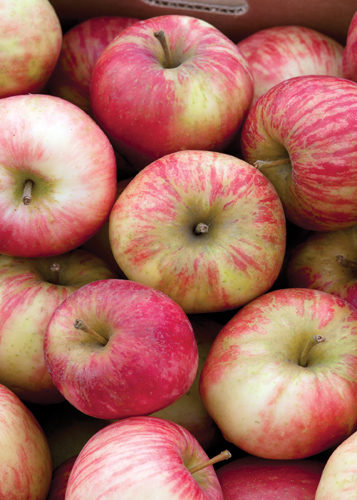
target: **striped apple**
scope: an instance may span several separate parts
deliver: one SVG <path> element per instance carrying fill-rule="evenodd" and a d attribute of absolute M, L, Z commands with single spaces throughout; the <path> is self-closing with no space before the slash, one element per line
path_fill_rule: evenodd
<path fill-rule="evenodd" d="M 343 71 L 344 77 L 352 80 L 357 82 L 357 11 L 352 18 L 349 26 L 347 36 L 346 43 L 344 48 L 343 57 Z"/>
<path fill-rule="evenodd" d="M 262 95 L 275 85 L 289 78 L 304 75 L 329 75 L 342 77 L 342 64 L 343 46 L 333 39 L 320 32 L 304 26 L 286 25 L 288 26 L 276 26 L 257 31 L 236 44 L 247 62 L 254 81 L 254 93 L 252 104 Z"/>
<path fill-rule="evenodd" d="M 93 498 L 93 491 L 96 498 L 131 500 L 135 499 L 156 500 L 223 500 L 223 494 L 212 464 L 195 472 L 193 468 L 200 468 L 208 461 L 208 457 L 202 447 L 189 431 L 175 423 L 154 417 L 132 417 L 111 424 L 99 431 L 88 441 L 79 454 L 70 473 L 66 493 L 66 500 L 81 500 L 85 498 Z"/>
<path fill-rule="evenodd" d="M 221 311 L 238 307 L 266 291 L 272 286 L 280 271 L 284 257 L 286 236 L 286 226 L 282 205 L 274 188 L 264 175 L 247 163 L 228 154 L 206 151 L 182 151 L 167 155 L 149 165 L 136 175 L 119 196 L 112 209 L 109 220 L 109 234 L 113 254 L 120 268 L 128 278 L 160 290 L 172 298 L 188 313 Z"/>
<path fill-rule="evenodd" d="M 270 459 L 300 459 L 317 454 L 341 442 L 357 428 L 357 309 L 337 296 L 317 290 L 297 288 L 288 288 L 272 291 L 262 295 L 241 309 L 222 329 L 214 341 L 201 373 L 200 393 L 205 406 L 227 440 L 252 455 Z"/>
<path fill-rule="evenodd" d="M 99 56 L 104 49 L 122 30 L 136 22 L 138 19 L 118 16 L 104 16 L 102 17 L 90 18 L 74 26 L 63 35 L 63 40 L 61 52 L 56 66 L 52 74 L 47 87 L 49 93 L 66 99 L 80 107 L 86 112 L 90 112 L 90 99 L 89 92 L 91 75 L 95 64 Z"/>
<path fill-rule="evenodd" d="M 337 230 L 357 223 L 357 84 L 346 79 L 329 76 L 300 76 L 280 83 L 264 94 L 251 109 L 244 124 L 241 136 L 242 149 L 245 160 L 260 169 L 273 183 L 282 201 L 287 218 L 295 224 L 309 230 Z"/>

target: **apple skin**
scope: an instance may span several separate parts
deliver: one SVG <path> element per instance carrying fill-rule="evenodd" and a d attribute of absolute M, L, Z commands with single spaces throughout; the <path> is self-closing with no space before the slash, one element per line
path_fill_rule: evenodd
<path fill-rule="evenodd" d="M 0 99 L 0 112 L 1 116 L 0 139 L 0 253 L 9 255 L 25 257 L 46 257 L 65 253 L 79 246 L 93 235 L 105 221 L 115 200 L 116 192 L 116 165 L 114 151 L 107 137 L 97 124 L 85 113 L 76 106 L 60 98 L 52 96 L 27 94 Z M 26 180 L 32 180 L 34 184 L 32 202 L 27 205 L 21 200 Z"/>
<path fill-rule="evenodd" d="M 70 473 L 73 467 L 75 461 L 77 457 L 75 456 L 69 458 L 64 462 L 60 465 L 54 469 L 49 492 L 46 500 L 65 500 L 66 490 Z"/>
<path fill-rule="evenodd" d="M 314 500 L 317 487 L 319 483 L 324 465 L 323 461 L 310 459 L 298 460 L 269 460 L 251 456 L 233 460 L 217 469 L 217 476 L 220 482 L 225 500 Z"/>
<path fill-rule="evenodd" d="M 357 310 L 344 300 L 322 291 L 298 288 L 290 288 L 272 291 L 259 297 L 241 309 L 222 329 L 214 341 L 201 373 L 200 392 L 205 407 L 217 424 L 225 439 L 252 455 L 272 459 L 300 459 L 315 455 L 339 443 L 357 428 Z M 313 335 L 321 335 L 327 340 L 313 345 Z"/>
<path fill-rule="evenodd" d="M 318 76 L 314 75 L 291 78 L 276 85 L 262 96 L 251 109 L 244 124 L 241 136 L 242 155 L 246 161 L 257 166 L 273 183 L 283 203 L 287 219 L 302 228 L 314 231 L 324 231 L 337 230 L 354 225 L 357 221 L 357 144 L 355 140 L 357 132 L 357 83 L 348 80 L 331 76 Z"/>
<path fill-rule="evenodd" d="M 286 224 L 281 202 L 271 183 L 256 169 L 242 160 L 227 154 L 207 151 L 182 151 L 167 155 L 153 162 L 136 175 L 115 202 L 109 217 L 109 235 L 113 254 L 120 268 L 129 279 L 157 288 L 172 298 L 188 313 L 208 313 L 236 308 L 269 289 L 279 274 L 284 257 L 286 237 Z M 208 224 L 208 232 L 195 235 L 195 227 L 200 223 Z"/>
<path fill-rule="evenodd" d="M 99 56 L 106 46 L 124 29 L 137 21 L 137 19 L 133 18 L 117 16 L 105 16 L 88 19 L 76 25 L 64 33 L 61 52 L 55 68 L 48 83 L 47 89 L 48 93 L 61 97 L 75 104 L 88 113 L 91 111 L 90 104 L 90 96 L 89 92 L 91 75 L 95 64 Z"/>
<path fill-rule="evenodd" d="M 8 500 L 21 500 L 32 499 L 45 500 L 50 485 L 52 473 L 52 464 L 50 452 L 46 438 L 37 420 L 32 413 L 11 390 L 0 384 L 0 460 L 1 464 L 0 471 L 0 498 Z"/>
<path fill-rule="evenodd" d="M 254 81 L 254 94 L 251 106 L 255 103 L 259 97 L 280 82 L 290 78 L 305 75 L 329 75 L 342 77 L 342 57 L 344 48 L 340 43 L 320 32 L 304 26 L 293 25 L 278 26 L 257 31 L 240 41 L 237 45 L 248 64 L 249 69 Z"/>
<path fill-rule="evenodd" d="M 343 54 L 343 76 L 356 82 L 357 82 L 357 11 L 353 16 L 350 23 L 348 30 L 346 41 Z"/>
<path fill-rule="evenodd" d="M 356 261 L 357 249 L 357 225 L 337 231 L 313 233 L 308 236 L 306 240 L 302 242 L 291 250 L 286 267 L 287 282 L 289 287 L 313 288 L 337 295 L 357 307 L 357 278 L 356 273 L 357 265 Z"/>
<path fill-rule="evenodd" d="M 62 29 L 56 13 L 51 3 L 47 0 L 2 0 L 0 7 L 0 26 L 1 40 L 0 63 L 0 98 L 19 94 L 34 93 L 41 91 L 45 85 L 55 66 L 60 53 L 62 41 Z"/>
<path fill-rule="evenodd" d="M 74 464 L 68 480 L 66 500 L 77 500 L 89 497 L 94 490 L 98 498 L 129 500 L 135 499 L 156 500 L 223 500 L 222 492 L 213 466 L 209 466 L 193 475 L 189 472 L 188 468 L 206 461 L 208 457 L 196 439 L 184 428 L 172 422 L 153 417 L 144 416 L 127 418 L 109 425 L 95 434 L 82 449 Z"/>
<path fill-rule="evenodd" d="M 187 392 L 194 380 L 198 364 L 198 350 L 191 323 L 179 305 L 161 292 L 128 280 L 111 279 L 97 281 L 84 286 L 70 295 L 55 311 L 48 326 L 44 340 L 45 361 L 53 382 L 66 399 L 78 410 L 93 417 L 107 419 L 117 419 L 129 416 L 148 414 L 168 405 Z M 108 340 L 103 346 L 88 333 L 74 327 L 74 323 L 78 318 Z"/>
<path fill-rule="evenodd" d="M 328 459 L 324 468 L 316 493 L 315 500 L 354 500 L 356 496 L 357 486 L 357 432 L 355 432 L 347 438 L 334 449 Z"/>
<path fill-rule="evenodd" d="M 244 60 L 235 44 L 216 28 L 204 21 L 194 17 L 177 15 L 164 15 L 139 21 L 122 32 L 103 51 L 93 69 L 90 90 L 91 106 L 95 118 L 111 139 L 114 147 L 128 159 L 136 171 L 156 159 L 178 150 L 197 149 L 220 151 L 225 149 L 235 136 L 245 116 L 252 98 L 253 84 Z M 163 31 L 171 49 L 174 67 L 166 67 L 163 48 L 154 35 L 158 31 Z"/>
<path fill-rule="evenodd" d="M 194 381 L 187 393 L 170 405 L 152 414 L 153 416 L 172 421 L 186 428 L 198 441 L 205 450 L 212 448 L 220 443 L 221 437 L 220 432 L 205 408 L 202 402 L 199 391 L 199 382 L 201 371 L 206 359 L 211 346 L 215 338 L 223 326 L 209 317 L 193 316 L 189 318 L 193 327 L 198 348 L 199 358 L 198 370 Z"/>
<path fill-rule="evenodd" d="M 39 404 L 45 404 L 56 403 L 63 400 L 63 396 L 59 392 L 53 383 L 46 366 L 43 351 L 43 342 L 47 326 L 56 307 L 75 290 L 88 283 L 96 280 L 116 277 L 105 262 L 86 251 L 78 249 L 69 253 L 49 258 L 29 259 L 0 255 L 0 382 L 10 388 L 23 400 Z M 53 263 L 57 263 L 60 267 L 58 281 L 50 268 Z"/>

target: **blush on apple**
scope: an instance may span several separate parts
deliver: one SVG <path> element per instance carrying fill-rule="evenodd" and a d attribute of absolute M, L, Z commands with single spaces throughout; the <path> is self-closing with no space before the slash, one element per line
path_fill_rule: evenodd
<path fill-rule="evenodd" d="M 200 392 L 204 404 L 226 439 L 250 454 L 264 458 L 277 459 L 300 459 L 315 455 L 341 442 L 357 428 L 357 310 L 350 304 L 337 296 L 317 290 L 297 288 L 288 288 L 272 291 L 262 295 L 242 308 L 222 329 L 214 341 L 201 373 Z"/>
<path fill-rule="evenodd" d="M 343 54 L 343 73 L 344 77 L 352 80 L 357 82 L 357 13 L 356 11 L 350 22 Z"/>

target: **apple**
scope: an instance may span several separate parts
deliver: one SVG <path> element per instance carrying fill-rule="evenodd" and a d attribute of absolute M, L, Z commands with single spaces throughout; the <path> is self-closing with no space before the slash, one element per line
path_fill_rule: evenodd
<path fill-rule="evenodd" d="M 285 218 L 280 200 L 271 183 L 256 169 L 242 160 L 225 153 L 187 150 L 169 154 L 153 162 L 136 175 L 120 195 L 112 208 L 109 219 L 109 236 L 113 254 L 120 268 L 129 279 L 151 286 L 162 291 L 178 303 L 188 313 L 208 313 L 236 308 L 269 289 L 278 275 L 284 258 L 286 231 Z"/>
<path fill-rule="evenodd" d="M 28 94 L 0 99 L 1 124 L 0 129 L 0 253 L 20 257 L 46 257 L 63 254 L 79 246 L 99 229 L 108 216 L 116 197 L 116 165 L 114 151 L 107 137 L 97 124 L 81 109 L 61 98 L 38 94 Z"/>
<path fill-rule="evenodd" d="M 80 23 L 76 24 L 63 34 L 63 40 L 61 52 L 56 66 L 52 74 L 49 82 L 47 88 L 48 93 L 64 98 L 80 107 L 89 114 L 90 112 L 90 100 L 89 93 L 90 81 L 94 65 L 103 50 L 122 30 L 136 22 L 138 19 L 119 16 L 103 16 L 87 19 Z"/>
<path fill-rule="evenodd" d="M 140 417 L 130 417 L 111 424 L 96 433 L 87 443 L 79 454 L 69 476 L 65 500 L 77 500 L 90 497 L 93 491 L 97 498 L 129 500 L 135 499 L 156 500 L 224 500 L 216 474 L 212 465 L 207 465 L 208 457 L 196 439 L 184 428 L 172 422 L 155 417 L 144 416 Z"/>
<path fill-rule="evenodd" d="M 125 278 L 125 276 L 119 267 L 113 255 L 112 249 L 110 244 L 109 235 L 109 215 L 105 222 L 102 226 L 91 238 L 84 242 L 82 248 L 96 255 L 107 263 L 116 275 L 121 278 Z M 127 179 L 122 179 L 117 182 L 117 190 L 116 197 L 118 197 L 124 189 L 129 183 L 133 178 L 125 178 Z"/>
<path fill-rule="evenodd" d="M 72 469 L 75 461 L 77 457 L 73 456 L 74 457 L 69 458 L 63 463 L 54 469 L 49 492 L 46 500 L 65 500 L 65 495 L 69 476 Z"/>
<path fill-rule="evenodd" d="M 217 469 L 217 474 L 225 500 L 314 500 L 317 487 L 319 483 L 325 462 L 314 459 L 294 460 L 272 460 L 249 456 L 233 460 Z"/>
<path fill-rule="evenodd" d="M 200 392 L 205 407 L 220 429 L 224 438 L 251 455 L 271 459 L 300 459 L 315 455 L 339 443 L 357 428 L 357 310 L 350 304 L 336 296 L 322 291 L 302 288 L 287 288 L 271 291 L 257 298 L 239 310 L 236 314 L 222 329 L 214 341 L 201 373 Z"/>
<path fill-rule="evenodd" d="M 190 320 L 193 327 L 198 348 L 199 360 L 197 373 L 194 381 L 189 390 L 172 404 L 152 414 L 154 416 L 172 421 L 184 427 L 191 432 L 205 450 L 219 444 L 221 437 L 220 432 L 205 408 L 202 402 L 199 392 L 199 382 L 201 371 L 206 359 L 211 346 L 215 338 L 222 327 L 221 324 L 209 317 L 192 316 Z"/>
<path fill-rule="evenodd" d="M 1 423 L 0 430 L 0 498 L 8 500 L 32 499 L 45 500 L 50 486 L 52 471 L 52 462 L 48 443 L 41 427 L 33 414 L 10 389 L 0 384 L 0 419 Z"/>
<path fill-rule="evenodd" d="M 256 31 L 239 42 L 237 46 L 246 60 L 254 82 L 254 94 L 251 106 L 256 102 L 258 98 L 278 83 L 292 77 L 304 75 L 330 75 L 342 77 L 342 57 L 344 48 L 341 44 L 330 37 L 313 29 L 298 25 L 288 25 L 284 26 L 276 26 Z"/>
<path fill-rule="evenodd" d="M 161 292 L 129 280 L 107 279 L 87 284 L 74 292 L 58 306 L 49 323 L 44 340 L 44 350 L 47 367 L 54 383 L 65 398 L 78 410 L 93 417 L 105 419 L 117 419 L 125 417 L 152 413 L 168 405 L 187 392 L 194 380 L 198 364 L 198 350 L 191 323 L 179 305 Z"/>
<path fill-rule="evenodd" d="M 276 85 L 262 96 L 251 109 L 244 124 L 241 136 L 241 146 L 244 159 L 258 168 L 267 176 L 274 185 L 283 203 L 287 219 L 300 227 L 313 231 L 328 231 L 341 229 L 357 224 L 357 144 L 355 139 L 357 132 L 357 83 L 339 77 L 314 75 L 291 78 Z"/>
<path fill-rule="evenodd" d="M 62 28 L 54 8 L 48 0 L 2 0 L 0 7 L 0 29 L 1 39 L 0 62 L 0 98 L 14 95 L 39 92 L 43 89 L 55 66 L 60 53 L 62 41 Z"/>
<path fill-rule="evenodd" d="M 315 500 L 354 500 L 356 496 L 357 486 L 357 432 L 355 432 L 347 438 L 332 451 L 323 470 L 316 493 Z"/>
<path fill-rule="evenodd" d="M 343 73 L 344 77 L 352 80 L 357 82 L 357 10 L 351 20 L 349 25 L 346 42 L 343 53 Z"/>
<path fill-rule="evenodd" d="M 75 290 L 88 282 L 116 277 L 104 261 L 84 250 L 77 249 L 73 251 L 56 257 L 31 259 L 0 255 L 0 383 L 6 385 L 22 399 L 30 402 L 46 404 L 62 401 L 63 397 L 54 385 L 46 367 L 43 351 L 43 341 L 47 326 L 53 313 L 59 304 Z"/>
<path fill-rule="evenodd" d="M 293 287 L 312 288 L 335 294 L 357 307 L 357 263 L 356 259 L 357 249 L 357 225 L 337 231 L 311 233 L 305 241 L 292 248 L 286 266 L 286 271 L 288 286 Z"/>
<path fill-rule="evenodd" d="M 253 83 L 244 60 L 235 44 L 216 28 L 208 23 L 195 17 L 180 15 L 164 15 L 139 21 L 124 30 L 103 50 L 93 69 L 90 87 L 91 106 L 95 118 L 111 139 L 116 149 L 125 156 L 137 171 L 149 163 L 167 154 L 184 149 L 201 149 L 219 151 L 225 149 L 237 133 L 251 102 L 253 91 Z"/>

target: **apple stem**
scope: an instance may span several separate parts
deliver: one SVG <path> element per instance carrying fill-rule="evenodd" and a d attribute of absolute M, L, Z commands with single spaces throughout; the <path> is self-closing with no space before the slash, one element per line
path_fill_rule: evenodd
<path fill-rule="evenodd" d="M 209 225 L 201 222 L 197 224 L 194 229 L 194 233 L 198 235 L 201 234 L 208 233 L 209 227 Z"/>
<path fill-rule="evenodd" d="M 162 47 L 164 53 L 165 61 L 165 67 L 169 68 L 173 68 L 174 66 L 172 59 L 172 55 L 170 49 L 168 45 L 166 36 L 164 31 L 162 30 L 154 32 L 154 36 L 158 39 Z"/>
<path fill-rule="evenodd" d="M 22 201 L 24 205 L 28 205 L 31 203 L 32 199 L 32 195 L 33 181 L 29 179 L 27 180 L 26 180 L 24 185 L 23 192 Z"/>
<path fill-rule="evenodd" d="M 87 326 L 84 321 L 80 319 L 76 319 L 74 323 L 74 327 L 83 331 L 91 335 L 100 343 L 103 345 L 107 345 L 107 339 L 93 329 Z"/>
<path fill-rule="evenodd" d="M 189 468 L 189 472 L 192 474 L 201 470 L 202 469 L 214 464 L 222 461 L 231 458 L 231 453 L 227 450 L 225 450 L 220 453 L 214 457 L 202 463 Z"/>
<path fill-rule="evenodd" d="M 286 157 L 275 160 L 257 160 L 254 162 L 254 166 L 259 170 L 260 170 L 265 167 L 271 167 L 283 165 L 291 162 L 289 157 Z"/>
<path fill-rule="evenodd" d="M 357 271 L 357 262 L 346 258 L 342 255 L 337 255 L 336 258 L 337 262 L 344 267 L 348 268 L 354 271 Z"/>
<path fill-rule="evenodd" d="M 326 341 L 326 338 L 320 335 L 314 335 L 306 344 L 301 354 L 299 362 L 299 366 L 306 367 L 308 362 L 308 357 L 311 350 L 314 346 L 318 344 Z"/>
<path fill-rule="evenodd" d="M 53 284 L 58 284 L 59 282 L 59 278 L 60 264 L 56 262 L 53 262 L 50 266 L 50 270 L 52 273 L 53 274 L 52 281 Z"/>

